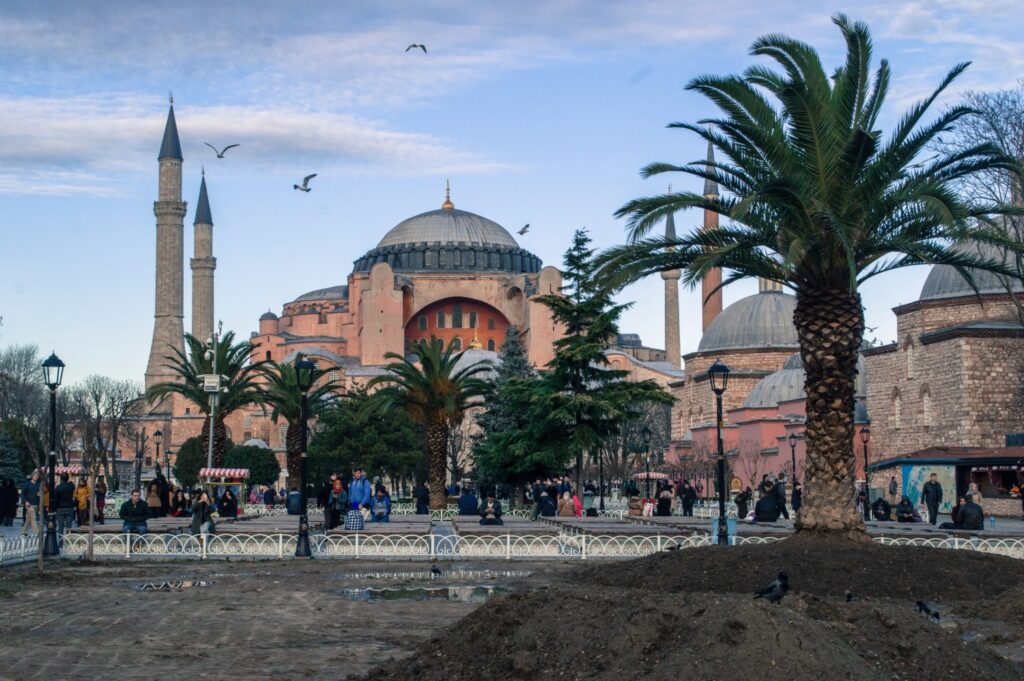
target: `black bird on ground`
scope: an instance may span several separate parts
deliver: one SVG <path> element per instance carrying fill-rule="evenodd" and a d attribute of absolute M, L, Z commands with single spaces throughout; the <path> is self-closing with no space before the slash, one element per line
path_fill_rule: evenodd
<path fill-rule="evenodd" d="M 919 600 L 915 602 L 919 613 L 927 615 L 932 620 L 936 622 L 940 622 L 940 612 L 937 605 L 925 601 Z"/>
<path fill-rule="evenodd" d="M 205 145 L 211 148 L 219 159 L 223 159 L 225 154 L 229 149 L 240 146 L 239 144 L 232 144 L 225 147 L 222 150 L 218 151 L 216 147 L 206 142 L 204 142 Z"/>
<path fill-rule="evenodd" d="M 431 574 L 435 577 L 439 576 L 443 574 L 441 570 L 435 565 L 432 565 L 431 570 Z"/>
<path fill-rule="evenodd" d="M 311 187 L 309 187 L 309 181 L 318 175 L 315 173 L 304 177 L 302 185 L 293 185 L 293 189 L 307 192 L 311 191 Z"/>
<path fill-rule="evenodd" d="M 409 51 L 417 48 L 422 50 L 425 55 L 427 52 L 427 48 L 422 44 L 411 44 L 406 48 L 405 52 L 409 52 Z"/>
<path fill-rule="evenodd" d="M 528 232 L 530 227 L 529 223 L 527 223 L 524 227 L 517 231 L 519 235 L 524 235 Z"/>
<path fill-rule="evenodd" d="M 779 603 L 789 589 L 787 573 L 783 571 L 779 573 L 777 578 L 765 588 L 755 594 L 754 599 L 763 598 L 774 604 Z"/>
<path fill-rule="evenodd" d="M 847 603 L 853 602 L 854 598 L 853 593 L 849 590 L 848 589 L 845 593 L 845 599 Z"/>

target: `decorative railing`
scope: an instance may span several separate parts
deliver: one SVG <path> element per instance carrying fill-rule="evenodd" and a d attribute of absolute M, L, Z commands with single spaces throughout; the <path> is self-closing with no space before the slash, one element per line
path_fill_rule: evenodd
<path fill-rule="evenodd" d="M 685 536 L 594 534 L 503 534 L 476 536 L 456 535 L 351 533 L 310 536 L 313 553 L 318 558 L 344 558 L 448 560 L 475 559 L 568 559 L 635 558 L 663 551 L 687 549 L 714 544 L 714 536 L 707 534 Z M 93 539 L 93 556 L 118 559 L 250 557 L 272 559 L 294 556 L 296 537 L 291 533 L 184 535 L 156 534 L 119 534 L 96 534 Z M 941 538 L 875 537 L 874 541 L 884 545 L 921 546 L 954 550 L 970 550 L 1024 559 L 1024 538 Z M 0 546 L 3 563 L 32 559 L 38 549 L 38 537 L 6 539 Z M 88 553 L 89 535 L 69 533 L 61 538 L 61 554 L 71 559 Z M 769 543 L 782 540 L 780 536 L 736 536 L 731 539 L 736 545 Z"/>
<path fill-rule="evenodd" d="M 11 564 L 29 561 L 37 557 L 39 549 L 39 535 L 34 533 L 30 535 L 22 535 L 18 537 L 5 537 L 0 540 L 0 564 Z"/>

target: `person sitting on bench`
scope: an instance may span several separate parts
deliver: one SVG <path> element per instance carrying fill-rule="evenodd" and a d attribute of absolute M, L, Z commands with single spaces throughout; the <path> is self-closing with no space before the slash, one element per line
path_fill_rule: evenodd
<path fill-rule="evenodd" d="M 874 519 L 880 521 L 892 521 L 892 509 L 890 504 L 886 501 L 884 497 L 879 497 L 871 504 L 871 509 Z"/>
<path fill-rule="evenodd" d="M 973 502 L 973 495 L 969 493 L 965 495 L 965 503 L 961 507 L 957 516 L 956 529 L 969 530 L 984 530 L 984 513 L 981 506 Z"/>
<path fill-rule="evenodd" d="M 148 505 L 141 500 L 141 493 L 139 489 L 134 489 L 131 494 L 131 498 L 123 503 L 120 509 L 119 514 L 124 523 L 123 528 L 125 533 L 134 531 L 141 535 L 147 534 L 147 522 L 150 517 L 150 511 Z"/>
<path fill-rule="evenodd" d="M 502 510 L 500 502 L 496 500 L 494 491 L 489 491 L 487 495 L 487 499 L 485 504 L 481 505 L 480 512 L 481 519 L 480 522 L 481 525 L 504 525 L 501 518 Z"/>

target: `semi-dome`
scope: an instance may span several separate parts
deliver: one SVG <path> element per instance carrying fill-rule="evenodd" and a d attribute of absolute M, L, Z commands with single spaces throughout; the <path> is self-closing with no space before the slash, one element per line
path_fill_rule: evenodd
<path fill-rule="evenodd" d="M 348 285 L 339 285 L 310 291 L 295 298 L 292 302 L 328 300 L 335 300 L 339 299 L 344 300 L 348 299 Z"/>
<path fill-rule="evenodd" d="M 793 316 L 796 300 L 794 296 L 776 291 L 762 291 L 731 304 L 720 313 L 707 328 L 698 346 L 698 352 L 703 353 L 727 350 L 770 348 L 799 348 L 798 338 L 793 322 Z"/>
<path fill-rule="evenodd" d="M 975 291 L 963 276 L 954 268 L 948 265 L 936 265 L 931 270 L 924 284 L 919 300 L 936 300 L 976 295 Z M 978 294 L 1003 294 L 1007 292 L 1002 276 L 983 271 L 973 271 L 972 275 Z M 965 246 L 971 249 L 972 253 L 991 260 L 1004 261 L 1006 256 L 995 247 L 988 244 Z M 1019 280 L 1011 280 L 1014 292 L 1024 292 L 1024 287 Z"/>
<path fill-rule="evenodd" d="M 477 214 L 462 210 L 442 208 L 417 215 L 404 220 L 390 230 L 378 243 L 378 248 L 403 244 L 438 243 L 461 243 L 479 245 L 492 245 L 518 248 L 518 244 L 508 231 L 496 222 Z"/>
<path fill-rule="evenodd" d="M 276 320 L 279 318 L 273 311 L 268 310 L 268 311 L 264 313 L 259 317 L 259 321 Z"/>
<path fill-rule="evenodd" d="M 771 374 L 758 382 L 747 396 L 742 406 L 746 408 L 771 408 L 779 403 L 805 397 L 805 384 L 806 374 L 801 356 L 799 352 L 787 357 L 782 369 Z M 855 380 L 855 397 L 861 402 L 866 396 L 866 365 L 863 355 L 859 355 L 857 363 L 858 374 Z"/>

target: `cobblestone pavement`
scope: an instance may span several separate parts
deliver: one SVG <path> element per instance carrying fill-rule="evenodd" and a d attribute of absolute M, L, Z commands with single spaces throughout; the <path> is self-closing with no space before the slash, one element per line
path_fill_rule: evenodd
<path fill-rule="evenodd" d="M 354 601 L 344 594 L 345 588 L 384 585 L 387 581 L 348 578 L 343 573 L 390 572 L 429 572 L 430 564 L 394 562 L 383 565 L 345 561 L 289 561 L 275 562 L 242 562 L 78 565 L 65 563 L 39 578 L 31 564 L 7 568 L 0 572 L 0 621 L 4 622 L 0 646 L 0 679 L 152 679 L 164 677 L 199 678 L 340 679 L 349 674 L 362 674 L 379 662 L 406 654 L 440 627 L 451 624 L 477 607 L 475 603 L 436 601 Z M 137 592 L 141 583 L 197 578 L 213 582 L 211 586 L 171 592 Z M 445 578 L 414 582 L 415 586 L 480 583 Z M 467 564 L 442 568 L 504 569 L 507 565 Z M 483 581 L 522 586 L 524 577 Z M 561 564 L 534 566 L 548 573 L 564 569 Z M 516 563 L 516 570 L 530 571 L 532 566 Z"/>

